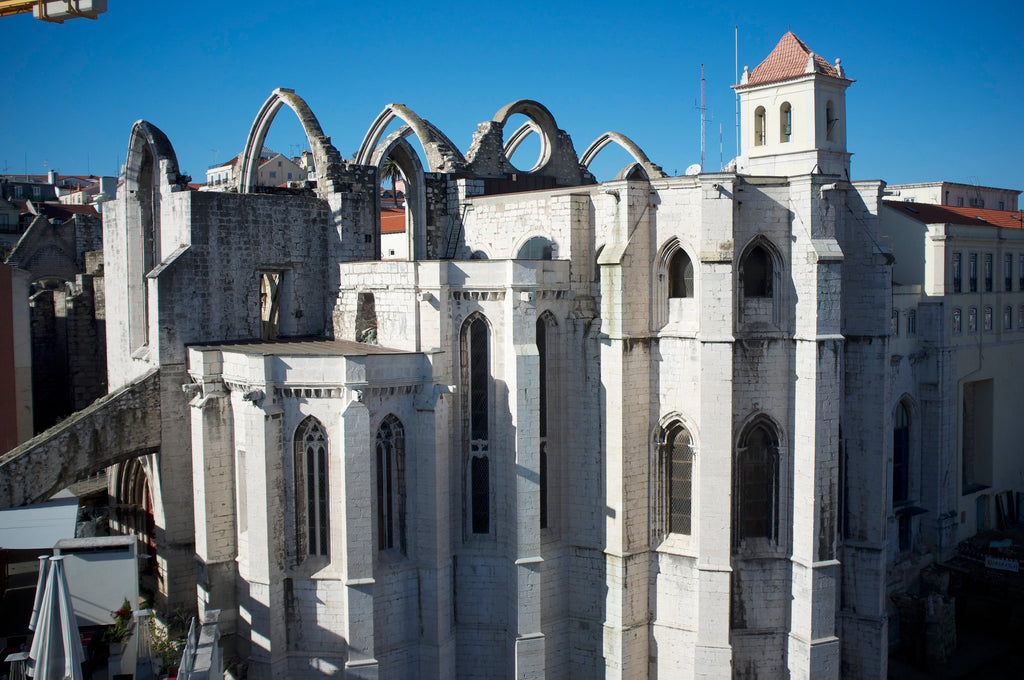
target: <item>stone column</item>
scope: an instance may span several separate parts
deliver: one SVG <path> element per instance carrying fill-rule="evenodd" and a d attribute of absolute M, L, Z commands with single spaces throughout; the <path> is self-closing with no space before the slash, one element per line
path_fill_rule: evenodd
<path fill-rule="evenodd" d="M 353 399 L 349 402 L 342 415 L 344 470 L 342 483 L 344 490 L 344 513 L 339 519 L 343 522 L 344 577 L 346 605 L 345 637 L 348 643 L 348 659 L 345 665 L 345 677 L 355 680 L 377 680 L 379 671 L 374 644 L 374 589 L 373 564 L 375 552 L 373 539 L 375 514 L 372 491 L 375 486 L 372 470 L 372 458 L 373 446 L 370 434 L 369 411 L 362 401 L 362 390 L 352 390 Z"/>
<path fill-rule="evenodd" d="M 511 370 L 507 375 L 510 414 L 515 430 L 515 484 L 513 492 L 516 536 L 514 554 L 516 581 L 515 611 L 513 617 L 515 676 L 518 680 L 542 680 L 545 676 L 545 637 L 541 629 L 541 596 L 540 513 L 539 398 L 539 359 L 536 344 L 536 313 L 535 294 L 531 291 L 520 291 L 506 298 L 512 322 L 506 325 L 511 331 Z"/>
<path fill-rule="evenodd" d="M 449 451 L 449 431 L 445 424 L 449 423 L 454 397 L 445 385 L 426 385 L 415 403 L 417 420 L 414 430 L 418 432 L 414 457 L 408 463 L 418 482 L 417 499 L 409 505 L 418 509 L 418 526 L 410 526 L 410 542 L 415 544 L 422 587 L 420 593 L 420 611 L 424 623 L 420 639 L 419 677 L 428 680 L 454 677 L 456 670 L 455 647 L 452 618 L 451 514 L 451 475 Z"/>
<path fill-rule="evenodd" d="M 220 624 L 225 644 L 231 644 L 230 656 L 236 654 L 233 648 L 237 619 L 237 542 L 236 509 L 240 510 L 235 494 L 236 476 L 232 417 L 228 395 L 222 383 L 205 377 L 210 373 L 205 365 L 207 358 L 218 365 L 214 370 L 219 373 L 219 352 L 195 352 L 191 357 L 194 375 L 199 375 L 202 384 L 190 386 L 198 392 L 190 403 L 191 421 L 196 557 L 199 563 L 198 584 L 198 616 L 203 617 L 208 610 L 221 610 Z"/>
<path fill-rule="evenodd" d="M 792 566 L 792 599 L 787 661 L 792 678 L 839 678 L 840 657 L 835 611 L 838 574 L 837 533 L 838 432 L 841 397 L 840 373 L 844 338 L 840 334 L 842 252 L 835 237 L 835 219 L 842 205 L 823 189 L 821 179 L 808 176 L 791 179 L 792 235 L 791 267 L 795 293 L 794 406 L 795 418 L 789 447 L 793 469 Z"/>
<path fill-rule="evenodd" d="M 695 498 L 699 505 L 695 508 L 696 528 L 699 539 L 699 615 L 693 674 L 694 678 L 725 679 L 732 676 L 732 648 L 730 643 L 731 569 L 732 471 L 734 452 L 733 412 L 734 388 L 733 376 L 735 288 L 734 267 L 734 203 L 735 187 L 731 176 L 701 177 L 701 237 L 699 257 L 700 297 L 700 440 L 696 455 Z"/>
<path fill-rule="evenodd" d="M 649 477 L 649 443 L 651 424 L 650 254 L 650 207 L 649 184 L 632 183 L 614 195 L 613 237 L 601 254 L 602 328 L 607 334 L 600 347 L 601 379 L 605 395 L 619 395 L 605 403 L 605 439 L 601 446 L 605 452 L 605 577 L 607 585 L 604 633 L 605 672 L 607 680 L 647 677 L 650 656 L 649 631 L 650 608 L 648 598 L 650 580 L 649 519 L 647 496 Z"/>

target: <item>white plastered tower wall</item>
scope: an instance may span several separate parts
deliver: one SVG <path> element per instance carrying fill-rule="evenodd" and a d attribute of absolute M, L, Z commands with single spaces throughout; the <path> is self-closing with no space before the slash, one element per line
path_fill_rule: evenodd
<path fill-rule="evenodd" d="M 741 127 L 741 154 L 737 160 L 737 172 L 754 175 L 788 176 L 809 173 L 833 175 L 849 181 L 850 155 L 847 151 L 845 91 L 853 81 L 846 78 L 838 58 L 834 66 L 813 53 L 793 33 L 787 33 L 766 60 L 751 72 L 745 67 L 740 84 L 733 87 L 740 95 Z"/>

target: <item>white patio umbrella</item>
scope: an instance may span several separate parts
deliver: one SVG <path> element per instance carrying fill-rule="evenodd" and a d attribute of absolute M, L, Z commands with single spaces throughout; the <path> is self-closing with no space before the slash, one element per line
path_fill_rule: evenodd
<path fill-rule="evenodd" d="M 35 631 L 47 579 L 49 563 L 49 556 L 44 555 L 39 557 L 39 563 L 37 583 L 32 611 L 30 621 L 28 626 L 30 631 Z"/>
<path fill-rule="evenodd" d="M 50 564 L 35 626 L 35 632 L 29 654 L 29 674 L 36 680 L 83 680 L 81 665 L 83 658 L 82 647 L 65 575 L 62 555 L 49 558 Z"/>

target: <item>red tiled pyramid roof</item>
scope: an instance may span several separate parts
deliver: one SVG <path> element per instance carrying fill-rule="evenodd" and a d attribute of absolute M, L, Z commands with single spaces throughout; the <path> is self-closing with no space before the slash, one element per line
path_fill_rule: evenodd
<path fill-rule="evenodd" d="M 836 66 L 828 63 L 825 59 L 813 52 L 791 31 L 787 31 L 773 50 L 748 76 L 747 82 L 736 87 L 745 87 L 787 80 L 806 75 L 809 58 L 813 57 L 815 72 L 835 78 L 843 78 Z"/>

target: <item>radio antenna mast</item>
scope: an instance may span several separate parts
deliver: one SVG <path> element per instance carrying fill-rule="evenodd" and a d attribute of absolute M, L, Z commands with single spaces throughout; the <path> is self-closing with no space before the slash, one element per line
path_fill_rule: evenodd
<path fill-rule="evenodd" d="M 740 154 L 740 117 L 739 96 L 738 91 L 734 91 L 735 95 L 735 120 L 736 132 L 735 136 L 736 146 L 736 157 L 738 158 Z M 739 86 L 738 51 L 738 25 L 734 25 L 735 79 L 735 84 Z"/>
<path fill-rule="evenodd" d="M 706 110 L 705 103 L 705 89 L 704 66 L 705 65 L 701 64 L 700 98 L 700 114 L 701 126 L 700 133 L 701 153 L 700 158 L 701 172 L 704 172 L 705 158 L 705 137 L 706 119 L 705 114 Z"/>

